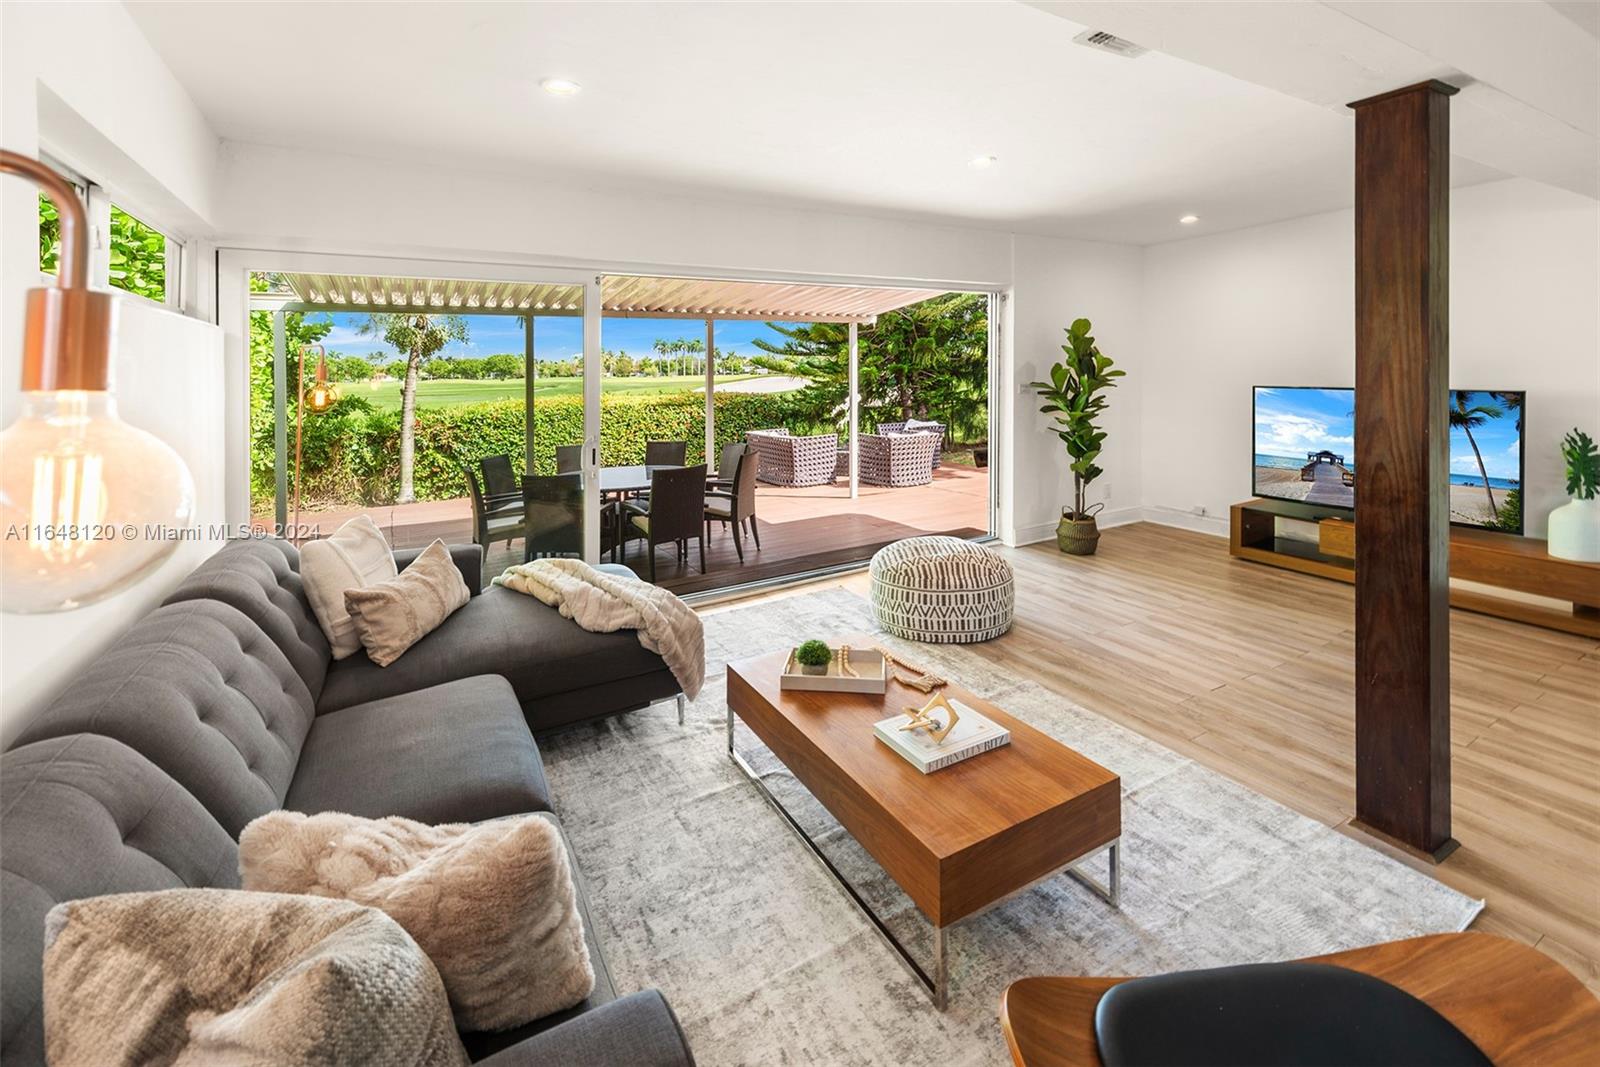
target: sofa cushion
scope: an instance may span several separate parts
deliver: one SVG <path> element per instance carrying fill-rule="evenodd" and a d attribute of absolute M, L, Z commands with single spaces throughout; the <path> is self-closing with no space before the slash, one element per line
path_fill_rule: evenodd
<path fill-rule="evenodd" d="M 311 896 L 202 889 L 123 894 L 62 903 L 52 910 L 46 924 L 44 983 L 47 1058 L 51 1064 L 297 1065 L 381 1064 L 387 1067 L 465 1067 L 468 1063 L 438 971 L 418 944 L 389 916 L 360 904 Z"/>
<path fill-rule="evenodd" d="M 404 570 L 395 577 L 360 588 L 347 589 L 344 593 L 345 607 L 362 647 L 376 664 L 387 667 L 468 601 L 471 594 L 442 540 L 435 540 Z"/>
<path fill-rule="evenodd" d="M 304 744 L 299 767 L 282 806 L 307 813 L 333 811 L 373 818 L 396 815 L 428 823 L 468 822 L 551 809 L 549 791 L 536 745 L 508 683 L 498 676 L 478 676 L 366 703 L 318 716 Z"/>
<path fill-rule="evenodd" d="M 465 1029 L 492 1030 L 518 1026 L 579 1004 L 594 990 L 594 976 L 565 843 L 559 828 L 542 813 L 463 823 L 432 825 L 394 816 L 371 820 L 333 811 L 308 815 L 280 809 L 249 824 L 240 838 L 240 869 L 245 890 L 339 898 L 383 911 L 410 934 L 439 970 L 457 1025 Z"/>
<path fill-rule="evenodd" d="M 344 594 L 396 577 L 397 567 L 388 543 L 371 518 L 363 514 L 348 520 L 328 537 L 308 542 L 301 547 L 301 571 L 311 608 L 329 642 L 333 659 L 345 659 L 362 648 L 356 621 L 352 618 Z"/>
<path fill-rule="evenodd" d="M 276 539 L 231 541 L 188 575 L 164 603 L 207 599 L 220 601 L 242 612 L 266 633 L 294 667 L 314 699 L 320 694 L 331 654 L 329 645 L 311 610 L 299 572 L 299 553 L 289 542 Z"/>
<path fill-rule="evenodd" d="M 621 1063 L 634 1067 L 694 1067 L 695 1062 L 686 1037 L 672 1009 L 659 991 L 652 989 L 631 994 L 574 1019 L 564 1025 L 543 1030 L 478 1061 L 484 1067 L 546 1067 L 557 1063 L 563 1067 L 612 1067 Z M 473 1051 L 474 1034 L 465 1034 L 469 1054 Z"/>
<path fill-rule="evenodd" d="M 190 887 L 234 887 L 238 885 L 237 852 L 233 839 L 183 787 L 134 750 L 108 737 L 79 733 L 15 747 L 0 756 L 0 959 L 3 963 L 0 991 L 0 1059 L 9 1064 L 43 1063 L 42 958 L 46 914 L 56 903 L 106 894 Z"/>
<path fill-rule="evenodd" d="M 617 999 L 618 993 L 601 950 L 597 934 L 598 926 L 590 908 L 582 872 L 573 853 L 571 840 L 562 827 L 559 818 L 552 813 L 541 813 L 560 830 L 569 855 L 572 859 L 571 871 L 576 893 L 576 901 L 584 932 L 585 941 L 594 977 L 594 987 L 586 999 L 573 1007 L 510 1029 L 497 1031 L 463 1031 L 462 1036 L 471 1058 L 477 1060 L 520 1042 L 533 1035 L 554 1028 Z"/>
<path fill-rule="evenodd" d="M 136 623 L 109 650 L 91 662 L 69 688 L 21 731 L 20 744 L 79 732 L 111 736 L 144 755 L 193 794 L 232 836 L 253 818 L 282 805 L 314 715 L 310 692 L 275 642 L 238 610 L 214 600 L 193 600 L 162 607 Z"/>
<path fill-rule="evenodd" d="M 363 652 L 331 665 L 317 710 L 324 712 L 457 679 L 486 674 L 500 674 L 509 679 L 519 701 L 526 704 L 544 697 L 665 670 L 664 660 L 642 647 L 634 630 L 592 634 L 534 598 L 499 586 L 474 597 L 387 668 L 377 666 Z"/>

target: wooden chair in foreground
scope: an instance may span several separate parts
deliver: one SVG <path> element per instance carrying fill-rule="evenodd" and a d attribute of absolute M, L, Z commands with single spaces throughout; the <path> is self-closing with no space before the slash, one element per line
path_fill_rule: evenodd
<path fill-rule="evenodd" d="M 1375 976 L 1417 997 L 1451 1022 L 1498 1067 L 1586 1065 L 1594 1063 L 1600 1047 L 1600 1000 L 1560 964 L 1532 947 L 1497 936 L 1470 932 L 1421 937 L 1311 958 L 1307 961 L 1329 964 Z M 1000 1021 L 1017 1067 L 1102 1067 L 1095 1034 L 1095 1010 L 1104 992 L 1129 979 L 1124 977 L 1034 977 L 1012 983 L 1001 998 Z"/>

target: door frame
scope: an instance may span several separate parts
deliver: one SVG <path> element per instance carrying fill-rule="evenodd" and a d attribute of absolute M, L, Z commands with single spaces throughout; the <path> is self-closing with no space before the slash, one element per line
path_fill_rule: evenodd
<path fill-rule="evenodd" d="M 601 311 L 600 276 L 580 269 L 331 253 L 316 253 L 223 247 L 216 252 L 217 321 L 224 331 L 225 387 L 229 405 L 225 413 L 226 515 L 230 528 L 244 531 L 251 522 L 249 478 L 250 445 L 249 276 L 252 272 L 313 273 L 566 284 L 583 289 L 584 445 L 583 453 L 584 507 L 584 560 L 598 563 L 600 551 L 599 453 L 601 365 L 599 345 Z M 532 431 L 532 410 L 525 417 L 525 433 Z"/>

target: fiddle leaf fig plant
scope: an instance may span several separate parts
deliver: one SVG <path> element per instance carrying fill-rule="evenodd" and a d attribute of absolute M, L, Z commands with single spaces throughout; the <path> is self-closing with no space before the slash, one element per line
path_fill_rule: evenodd
<path fill-rule="evenodd" d="M 1105 394 L 1125 372 L 1113 368 L 1113 360 L 1098 350 L 1088 318 L 1078 318 L 1067 328 L 1068 342 L 1061 347 L 1067 359 L 1052 365 L 1049 381 L 1035 381 L 1029 385 L 1045 402 L 1039 411 L 1054 416 L 1054 431 L 1068 450 L 1074 486 L 1070 518 L 1081 519 L 1094 515 L 1103 505 L 1087 506 L 1085 489 L 1104 472 L 1097 462 L 1107 435 L 1097 422 L 1109 403 Z"/>

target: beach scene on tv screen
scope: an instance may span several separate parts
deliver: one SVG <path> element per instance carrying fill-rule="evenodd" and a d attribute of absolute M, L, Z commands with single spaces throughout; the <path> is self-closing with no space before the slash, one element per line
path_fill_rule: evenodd
<path fill-rule="evenodd" d="M 1355 500 L 1354 391 L 1350 389 L 1260 388 L 1255 391 L 1255 491 L 1260 495 L 1330 506 L 1353 507 Z"/>
<path fill-rule="evenodd" d="M 1358 467 L 1354 447 L 1354 391 L 1349 389 L 1257 388 L 1255 398 L 1254 484 L 1257 495 L 1329 506 L 1353 507 L 1358 494 Z M 1517 531 L 1521 528 L 1520 503 L 1522 397 L 1520 393 L 1456 390 L 1449 393 L 1450 449 L 1450 521 Z"/>

